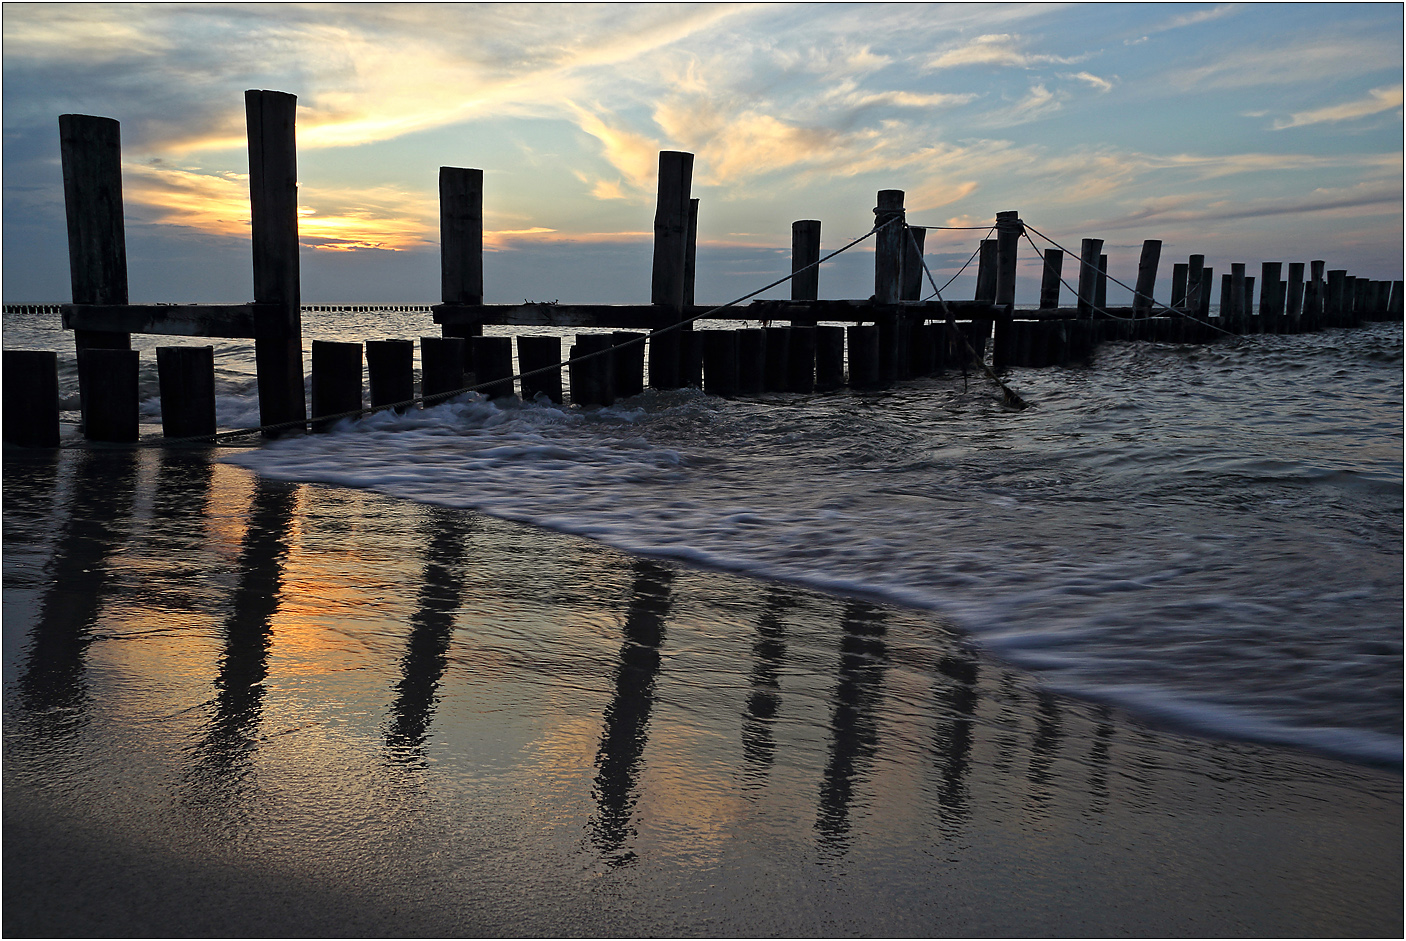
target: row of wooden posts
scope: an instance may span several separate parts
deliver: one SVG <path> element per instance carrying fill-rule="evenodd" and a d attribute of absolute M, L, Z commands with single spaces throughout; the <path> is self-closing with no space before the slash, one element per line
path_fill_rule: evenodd
<path fill-rule="evenodd" d="M 443 336 L 421 338 L 421 395 L 432 396 L 477 383 L 491 383 L 489 394 L 562 397 L 560 369 L 524 378 L 513 388 L 512 337 L 483 337 L 484 325 L 610 329 L 578 335 L 569 355 L 598 354 L 569 367 L 571 398 L 577 404 L 605 404 L 644 388 L 645 333 L 675 327 L 648 337 L 648 385 L 661 390 L 693 385 L 724 395 L 873 386 L 955 367 L 968 368 L 985 357 L 989 339 L 993 367 L 1083 362 L 1102 338 L 1142 338 L 1202 342 L 1221 332 L 1302 330 L 1401 317 L 1401 284 L 1354 279 L 1319 262 L 1290 264 L 1284 281 L 1280 262 L 1264 263 L 1258 314 L 1252 308 L 1255 281 L 1239 263 L 1222 276 L 1220 317 L 1209 317 L 1214 273 L 1197 254 L 1173 268 L 1172 306 L 1182 313 L 1157 317 L 1151 299 L 1162 243 L 1144 242 L 1132 308 L 1106 308 L 1107 259 L 1099 239 L 1085 239 L 1081 245 L 1076 307 L 1059 307 L 1064 251 L 1046 249 L 1039 310 L 1016 310 L 1016 270 L 1025 228 L 1017 212 L 997 213 L 993 237 L 980 244 L 976 296 L 972 301 L 921 301 L 925 228 L 906 225 L 903 190 L 880 190 L 876 209 L 875 293 L 865 300 L 819 299 L 820 222 L 794 222 L 791 296 L 713 311 L 694 302 L 698 200 L 690 196 L 693 154 L 665 150 L 660 154 L 650 303 L 637 305 L 483 304 L 481 169 L 440 168 L 441 303 L 430 308 Z M 249 143 L 254 302 L 241 305 L 128 304 L 119 125 L 109 117 L 59 116 L 73 303 L 61 307 L 64 327 L 75 332 L 83 430 L 89 439 L 127 441 L 137 438 L 137 353 L 130 348 L 131 333 L 254 339 L 261 425 L 305 429 L 309 416 L 304 387 L 301 315 L 339 307 L 300 304 L 294 95 L 251 89 L 245 99 Z M 413 340 L 312 344 L 312 419 L 360 408 L 363 349 L 373 407 L 413 400 Z M 5 441 L 50 447 L 58 441 L 56 354 L 43 351 L 5 351 Z M 166 436 L 208 435 L 214 432 L 213 348 L 163 346 L 157 353 Z M 531 372 L 561 362 L 561 339 L 555 336 L 518 336 L 520 371 Z M 709 319 L 791 325 L 741 330 L 693 330 L 689 320 L 706 312 Z"/>

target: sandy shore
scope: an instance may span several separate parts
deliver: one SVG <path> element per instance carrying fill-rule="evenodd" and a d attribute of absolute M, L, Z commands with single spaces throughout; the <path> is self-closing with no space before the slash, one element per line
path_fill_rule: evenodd
<path fill-rule="evenodd" d="M 67 451 L 56 461 L 6 451 L 4 474 L 4 933 L 15 936 L 1400 936 L 1403 930 L 1401 770 L 1357 767 L 1309 755 L 1151 729 L 1105 707 L 1046 694 L 1025 676 L 970 649 L 956 630 L 928 614 L 629 557 L 588 542 L 481 517 L 330 487 L 268 483 L 202 456 Z"/>

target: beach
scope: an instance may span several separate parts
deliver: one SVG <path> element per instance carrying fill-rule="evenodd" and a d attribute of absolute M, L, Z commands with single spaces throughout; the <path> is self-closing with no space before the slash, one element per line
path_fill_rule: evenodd
<path fill-rule="evenodd" d="M 225 450 L 65 449 L 56 453 L 6 450 L 4 466 L 4 928 L 6 935 L 295 936 L 1400 936 L 1402 929 L 1401 769 L 1157 726 L 1109 704 L 1060 694 L 984 649 L 944 616 L 871 594 L 831 592 L 620 551 L 595 540 L 365 489 L 256 477 Z"/>

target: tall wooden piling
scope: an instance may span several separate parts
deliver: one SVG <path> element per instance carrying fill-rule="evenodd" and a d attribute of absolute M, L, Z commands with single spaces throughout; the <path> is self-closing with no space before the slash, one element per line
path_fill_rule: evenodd
<path fill-rule="evenodd" d="M 902 264 L 907 237 L 904 231 L 904 190 L 880 190 L 878 194 L 876 207 L 874 211 L 876 225 L 879 229 L 876 235 L 875 250 L 874 303 L 881 305 L 896 305 L 901 297 Z"/>
<path fill-rule="evenodd" d="M 327 416 L 356 411 L 362 408 L 363 347 L 360 342 L 323 341 L 314 340 L 311 345 L 312 374 L 311 379 L 311 398 L 312 426 L 315 431 L 325 430 L 333 422 L 317 420 Z"/>
<path fill-rule="evenodd" d="M 979 243 L 978 270 L 974 300 L 987 303 L 995 303 L 998 269 L 998 248 L 996 239 L 985 239 Z"/>
<path fill-rule="evenodd" d="M 1078 293 L 1077 308 L 1080 316 L 1092 317 L 1096 301 L 1096 293 L 1099 280 L 1099 260 L 1104 240 L 1099 239 L 1085 238 L 1081 244 L 1080 267 L 1078 283 Z"/>
<path fill-rule="evenodd" d="M 1327 291 L 1324 315 L 1326 324 L 1333 327 L 1340 326 L 1345 318 L 1347 275 L 1346 270 L 1338 269 L 1327 272 Z"/>
<path fill-rule="evenodd" d="M 563 400 L 563 392 L 561 368 L 557 365 L 561 362 L 561 338 L 554 336 L 521 336 L 517 336 L 518 360 L 521 373 L 522 398 L 530 402 L 540 394 L 547 396 L 552 402 L 560 404 Z M 547 372 L 529 375 L 539 369 L 547 369 Z"/>
<path fill-rule="evenodd" d="M 129 443 L 137 440 L 139 435 L 139 407 L 138 392 L 139 356 L 137 351 L 91 347 L 78 352 L 80 374 L 87 374 L 87 388 L 90 398 L 87 409 L 84 436 L 95 441 Z"/>
<path fill-rule="evenodd" d="M 1135 315 L 1142 317 L 1151 316 L 1155 286 L 1162 245 L 1162 241 L 1155 239 L 1144 240 L 1140 257 L 1133 304 Z M 1185 274 L 1182 278 L 1184 292 Z"/>
<path fill-rule="evenodd" d="M 1185 309 L 1194 315 L 1199 311 L 1202 305 L 1203 285 L 1204 255 L 1198 254 L 1191 254 L 1188 259 Z"/>
<path fill-rule="evenodd" d="M 60 442 L 60 420 L 57 353 L 52 351 L 3 350 L 3 439 L 7 443 L 25 447 L 58 447 Z"/>
<path fill-rule="evenodd" d="M 1054 309 L 1058 307 L 1060 294 L 1064 252 L 1060 249 L 1049 248 L 1044 250 L 1044 262 L 1039 307 L 1043 309 Z"/>
<path fill-rule="evenodd" d="M 365 345 L 365 351 L 371 407 L 377 407 L 407 402 L 415 397 L 413 369 L 414 345 L 412 340 L 400 339 L 368 340 Z M 410 407 L 403 405 L 395 411 L 403 413 Z"/>
<path fill-rule="evenodd" d="M 248 90 L 246 94 L 255 313 L 255 350 L 261 425 L 303 421 L 306 417 L 302 364 L 295 116 L 296 96 L 278 91 Z"/>
<path fill-rule="evenodd" d="M 925 243 L 926 227 L 909 226 L 905 237 L 900 294 L 900 300 L 909 301 L 921 300 L 924 286 L 924 271 L 922 257 Z"/>
<path fill-rule="evenodd" d="M 441 299 L 446 304 L 483 304 L 482 234 L 483 230 L 483 173 L 481 169 L 441 167 L 439 171 L 441 262 Z M 444 324 L 442 328 L 442 336 L 463 338 L 464 369 L 472 369 L 472 348 L 467 338 L 482 335 L 482 326 L 477 324 Z"/>
<path fill-rule="evenodd" d="M 821 224 L 820 220 L 799 220 L 792 223 L 792 265 L 791 300 L 818 300 L 818 281 L 819 269 Z M 816 318 L 796 318 L 791 321 L 793 326 L 815 326 Z"/>
<path fill-rule="evenodd" d="M 1185 263 L 1174 263 L 1169 306 L 1175 309 L 1185 309 L 1187 302 L 1187 297 L 1189 273 L 1189 266 Z"/>
<path fill-rule="evenodd" d="M 1290 332 L 1298 332 L 1301 328 L 1301 321 L 1304 299 L 1304 280 L 1305 264 L 1301 262 L 1290 262 L 1288 268 L 1288 278 L 1286 288 L 1286 329 Z"/>
<path fill-rule="evenodd" d="M 691 202 L 691 183 L 694 155 L 686 152 L 660 151 L 659 164 L 651 287 L 651 303 L 666 308 L 673 322 L 681 320 L 687 291 L 688 222 Z M 679 352 L 679 329 L 652 338 L 650 352 L 650 385 L 660 390 L 680 387 Z"/>
<path fill-rule="evenodd" d="M 1201 270 L 1201 276 L 1198 282 L 1198 288 L 1200 292 L 1199 307 L 1193 312 L 1203 321 L 1208 321 L 1210 316 L 1210 307 L 1214 282 L 1214 268 L 1210 266 L 1203 266 Z"/>
<path fill-rule="evenodd" d="M 426 397 L 452 392 L 466 387 L 465 370 L 466 355 L 464 349 L 468 342 L 463 336 L 420 337 L 421 369 L 421 394 Z M 438 403 L 425 403 L 431 406 Z"/>
<path fill-rule="evenodd" d="M 1325 276 L 1326 260 L 1312 260 L 1310 264 L 1310 280 L 1305 292 L 1305 313 L 1304 317 L 1306 329 L 1317 330 L 1322 327 L 1326 301 L 1326 291 Z"/>
<path fill-rule="evenodd" d="M 156 348 L 163 434 L 166 438 L 179 438 L 214 434 L 216 430 L 216 412 L 213 346 L 177 346 Z"/>
<path fill-rule="evenodd" d="M 1003 211 L 996 214 L 997 270 L 997 280 L 995 302 L 999 309 L 994 320 L 993 367 L 1002 368 L 1013 362 L 1013 311 L 1016 298 L 1017 268 L 1019 241 L 1023 228 L 1018 211 Z"/>

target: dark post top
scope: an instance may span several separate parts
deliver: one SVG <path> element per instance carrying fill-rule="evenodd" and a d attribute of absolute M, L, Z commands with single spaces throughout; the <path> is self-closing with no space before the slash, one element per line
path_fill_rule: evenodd
<path fill-rule="evenodd" d="M 59 116 L 61 150 L 68 234 L 73 304 L 126 304 L 128 296 L 120 164 L 120 124 L 112 118 L 73 114 Z"/>
<path fill-rule="evenodd" d="M 901 300 L 916 301 L 921 299 L 924 287 L 924 272 L 922 258 L 925 243 L 926 227 L 910 226 L 906 228 L 909 236 L 905 236 L 902 268 Z"/>
<path fill-rule="evenodd" d="M 483 170 L 441 166 L 439 173 L 441 257 L 441 298 L 446 303 L 481 304 L 483 292 L 482 269 L 482 214 Z"/>
<path fill-rule="evenodd" d="M 254 292 L 255 302 L 277 304 L 286 309 L 286 329 L 296 330 L 300 327 L 299 297 L 300 293 L 298 248 L 297 183 L 295 128 L 296 96 L 278 91 L 248 90 L 246 94 L 246 113 L 249 135 L 250 180 Z"/>
<path fill-rule="evenodd" d="M 698 211 L 700 199 L 692 197 L 689 201 L 688 219 L 686 243 L 687 247 L 684 274 L 685 280 L 684 305 L 690 307 L 695 305 L 696 257 Z"/>
<path fill-rule="evenodd" d="M 1096 300 L 1099 270 L 1099 260 L 1104 240 L 1084 238 L 1081 245 L 1080 267 L 1078 277 L 1078 310 L 1080 314 L 1092 315 Z"/>
<path fill-rule="evenodd" d="M 809 267 L 819 260 L 821 224 L 820 220 L 799 220 L 792 223 L 792 273 L 800 272 L 791 281 L 791 300 L 817 300 L 819 267 Z"/>
<path fill-rule="evenodd" d="M 904 216 L 904 190 L 883 190 L 878 192 L 875 214 L 875 224 L 883 227 L 877 232 L 875 254 L 875 304 L 896 304 L 900 298 L 901 271 L 904 248 L 907 238 L 902 220 Z"/>
<path fill-rule="evenodd" d="M 1019 241 L 1023 228 L 1018 211 L 1003 211 L 996 214 L 997 272 L 995 303 L 999 306 L 1009 306 L 1015 304 L 1017 264 Z"/>
<path fill-rule="evenodd" d="M 658 191 L 654 224 L 654 249 L 650 302 L 681 310 L 684 303 L 686 292 L 687 238 L 691 183 L 694 155 L 686 152 L 661 151 L 659 157 Z"/>

